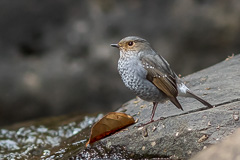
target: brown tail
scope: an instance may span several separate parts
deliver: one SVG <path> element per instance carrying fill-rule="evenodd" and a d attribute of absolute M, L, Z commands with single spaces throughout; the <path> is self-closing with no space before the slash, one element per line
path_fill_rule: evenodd
<path fill-rule="evenodd" d="M 204 100 L 192 93 L 188 91 L 187 92 L 187 93 L 189 96 L 194 98 L 200 102 L 204 105 L 210 108 L 213 108 L 213 106 Z"/>

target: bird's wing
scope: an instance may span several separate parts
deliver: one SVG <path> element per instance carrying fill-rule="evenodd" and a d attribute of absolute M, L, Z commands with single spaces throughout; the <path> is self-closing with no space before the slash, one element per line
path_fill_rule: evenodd
<path fill-rule="evenodd" d="M 147 75 L 147 79 L 151 82 L 160 90 L 167 95 L 170 100 L 176 105 L 176 107 L 183 110 L 182 107 L 176 98 L 178 94 L 178 91 L 176 81 L 177 77 L 176 75 L 171 69 L 169 65 L 166 60 L 159 55 L 149 55 L 141 58 L 143 67 L 147 70 L 148 74 Z"/>

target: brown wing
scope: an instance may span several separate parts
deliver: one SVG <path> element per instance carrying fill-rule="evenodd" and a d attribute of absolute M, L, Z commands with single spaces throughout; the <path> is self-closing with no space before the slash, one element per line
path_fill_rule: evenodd
<path fill-rule="evenodd" d="M 141 59 L 144 67 L 148 72 L 147 77 L 147 79 L 153 83 L 157 88 L 167 95 L 171 102 L 174 103 L 176 107 L 183 110 L 182 107 L 176 98 L 178 94 L 177 86 L 176 81 L 176 77 L 175 73 L 171 70 L 168 64 L 163 58 L 158 55 L 153 56 L 144 57 Z"/>

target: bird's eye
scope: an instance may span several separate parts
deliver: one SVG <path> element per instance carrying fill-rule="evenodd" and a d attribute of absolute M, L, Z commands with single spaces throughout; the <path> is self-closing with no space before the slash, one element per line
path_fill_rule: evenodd
<path fill-rule="evenodd" d="M 128 44 L 128 46 L 132 46 L 134 42 L 133 41 L 129 41 Z"/>

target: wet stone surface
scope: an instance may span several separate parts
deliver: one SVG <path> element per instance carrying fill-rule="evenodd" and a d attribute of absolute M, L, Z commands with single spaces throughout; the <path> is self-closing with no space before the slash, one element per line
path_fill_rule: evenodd
<path fill-rule="evenodd" d="M 121 146 L 116 146 L 118 145 L 112 146 L 107 147 L 107 146 L 101 143 L 99 143 L 90 147 L 88 147 L 79 153 L 75 156 L 74 156 L 69 159 L 122 159 L 131 158 L 135 157 L 135 154 L 133 152 L 127 151 L 125 147 Z"/>
<path fill-rule="evenodd" d="M 61 117 L 49 118 L 41 120 L 42 121 L 28 122 L 9 127 L 6 129 L 0 129 L 0 159 L 47 159 L 62 158 L 69 153 L 80 146 L 84 146 L 88 138 L 91 125 L 104 115 L 100 114 L 96 116 L 84 116 L 80 115 L 72 117 Z M 83 134 L 87 131 L 87 134 Z M 22 126 L 19 128 L 17 127 Z M 74 138 L 74 140 L 71 139 Z"/>

